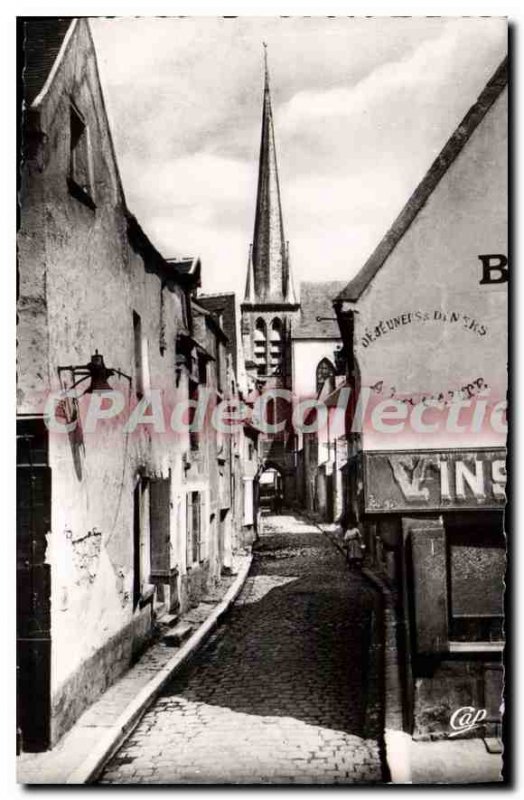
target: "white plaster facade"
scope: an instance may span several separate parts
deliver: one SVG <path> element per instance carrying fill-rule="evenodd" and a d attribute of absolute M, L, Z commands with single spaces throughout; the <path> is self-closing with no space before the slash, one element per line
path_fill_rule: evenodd
<path fill-rule="evenodd" d="M 495 403 L 506 399 L 507 377 L 507 283 L 481 285 L 481 254 L 501 254 L 507 256 L 508 181 L 507 164 L 507 92 L 506 88 L 496 100 L 372 281 L 359 299 L 355 319 L 355 355 L 359 366 L 361 387 L 380 386 L 372 394 L 372 402 L 378 402 L 392 397 L 447 395 L 481 379 L 489 388 L 489 403 Z M 415 433 L 407 425 L 402 435 L 377 431 L 367 420 L 362 443 L 364 449 L 489 446 L 505 445 L 505 435 L 484 426 L 481 432 L 429 434 Z M 406 323 L 408 312 L 429 316 L 428 322 L 414 317 Z M 394 331 L 387 328 L 396 317 L 401 323 Z M 365 336 L 373 334 L 373 342 Z"/>

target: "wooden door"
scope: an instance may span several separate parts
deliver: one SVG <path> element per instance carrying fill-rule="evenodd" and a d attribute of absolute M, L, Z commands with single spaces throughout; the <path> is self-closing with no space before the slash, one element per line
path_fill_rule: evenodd
<path fill-rule="evenodd" d="M 17 426 L 17 724 L 23 751 L 36 752 L 48 749 L 50 745 L 50 715 L 51 697 L 50 686 L 51 624 L 50 611 L 51 577 L 50 566 L 45 563 L 46 535 L 51 530 L 51 471 L 47 463 L 47 433 L 41 419 L 21 419 Z"/>

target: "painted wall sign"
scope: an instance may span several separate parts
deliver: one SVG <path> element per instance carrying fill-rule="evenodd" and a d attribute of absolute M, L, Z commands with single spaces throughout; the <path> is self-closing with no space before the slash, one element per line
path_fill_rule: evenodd
<path fill-rule="evenodd" d="M 506 468 L 505 453 L 503 449 L 474 450 L 437 450 L 392 452 L 374 451 L 364 453 L 364 474 L 365 510 L 369 513 L 386 513 L 417 510 L 421 511 L 488 508 L 500 508 L 505 504 Z"/>
<path fill-rule="evenodd" d="M 396 399 L 404 403 L 414 406 L 420 403 L 429 406 L 437 404 L 444 406 L 449 405 L 460 400 L 467 400 L 487 392 L 490 388 L 483 377 L 478 377 L 459 388 L 452 389 L 448 388 L 438 393 L 428 394 L 421 392 L 407 396 L 398 394 L 395 386 L 385 386 L 385 380 L 380 380 L 369 387 L 375 394 L 384 396 L 391 399 Z"/>
<path fill-rule="evenodd" d="M 465 330 L 482 337 L 488 333 L 488 327 L 475 318 L 467 314 L 456 311 L 446 311 L 439 309 L 431 310 L 415 310 L 402 313 L 387 319 L 379 320 L 373 327 L 366 327 L 364 334 L 361 338 L 361 345 L 365 348 L 382 337 L 401 328 L 414 324 L 422 324 L 435 323 L 459 325 Z"/>

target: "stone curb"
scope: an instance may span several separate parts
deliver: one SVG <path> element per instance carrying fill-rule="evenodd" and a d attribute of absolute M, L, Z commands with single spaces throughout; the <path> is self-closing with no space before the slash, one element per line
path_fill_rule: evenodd
<path fill-rule="evenodd" d="M 106 764 L 132 732 L 144 714 L 170 679 L 195 653 L 213 631 L 239 594 L 249 573 L 253 557 L 250 553 L 246 563 L 242 566 L 236 579 L 209 616 L 173 657 L 142 689 L 83 762 L 67 777 L 66 784 L 92 784 L 100 774 Z"/>
<path fill-rule="evenodd" d="M 395 659 L 395 666 L 393 670 L 390 660 L 386 656 L 384 668 L 384 716 L 385 724 L 383 736 L 385 757 L 391 780 L 390 784 L 411 784 L 411 770 L 410 745 L 413 737 L 398 727 L 398 710 L 392 709 L 389 698 L 394 694 L 397 698 L 396 706 L 401 705 L 401 692 L 400 679 L 398 673 L 398 659 Z M 378 576 L 366 567 L 362 567 L 361 571 L 363 576 L 381 593 L 384 606 L 384 616 L 385 648 L 388 641 L 396 641 L 396 623 L 390 590 Z M 312 522 L 345 556 L 345 550 L 332 532 L 323 528 L 317 522 Z"/>

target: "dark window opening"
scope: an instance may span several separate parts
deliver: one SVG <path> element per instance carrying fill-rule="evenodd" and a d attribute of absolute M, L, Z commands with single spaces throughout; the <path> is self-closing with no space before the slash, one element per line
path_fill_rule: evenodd
<path fill-rule="evenodd" d="M 143 496 L 146 486 L 145 482 L 141 477 L 137 482 L 133 495 L 133 610 L 135 610 L 140 602 L 144 577 L 143 572 L 143 562 L 142 551 L 144 535 Z"/>
<path fill-rule="evenodd" d="M 472 518 L 458 515 L 446 521 L 446 538 L 447 542 L 449 637 L 451 641 L 484 641 L 503 642 L 504 602 L 504 577 L 506 565 L 506 554 L 502 523 L 502 515 L 496 512 L 482 511 L 482 520 L 477 512 Z"/>
<path fill-rule="evenodd" d="M 217 390 L 221 393 L 223 385 L 222 366 L 222 362 L 221 343 L 217 338 L 216 343 L 216 372 Z"/>
<path fill-rule="evenodd" d="M 262 375 L 267 374 L 267 335 L 265 322 L 260 317 L 256 322 L 254 334 L 254 359 L 257 366 L 257 374 Z"/>
<path fill-rule="evenodd" d="M 69 187 L 72 194 L 81 201 L 94 208 L 90 170 L 89 140 L 87 127 L 81 115 L 72 105 L 70 111 L 70 158 Z"/>
<path fill-rule="evenodd" d="M 267 408 L 266 417 L 268 425 L 275 425 L 276 421 L 276 398 L 270 398 L 267 403 Z"/>
<path fill-rule="evenodd" d="M 280 319 L 274 319 L 271 326 L 270 343 L 270 370 L 272 374 L 276 374 L 280 373 L 282 367 L 283 353 L 283 336 L 282 323 Z"/>
<path fill-rule="evenodd" d="M 142 398 L 144 394 L 143 363 L 142 352 L 142 332 L 141 319 L 139 314 L 133 311 L 133 323 L 134 345 L 134 354 L 136 383 L 136 395 L 138 399 Z"/>
<path fill-rule="evenodd" d="M 198 358 L 198 381 L 200 385 L 205 386 L 207 385 L 207 359 L 203 354 L 199 353 Z"/>
<path fill-rule="evenodd" d="M 200 493 L 197 491 L 187 493 L 187 547 L 186 560 L 188 565 L 202 561 L 202 543 L 201 520 L 201 510 Z"/>
<path fill-rule="evenodd" d="M 199 431 L 194 427 L 197 420 L 197 405 L 199 397 L 199 384 L 195 381 L 189 378 L 189 383 L 188 392 L 190 404 L 189 403 L 188 418 L 190 449 L 193 452 L 198 451 L 199 447 Z"/>

